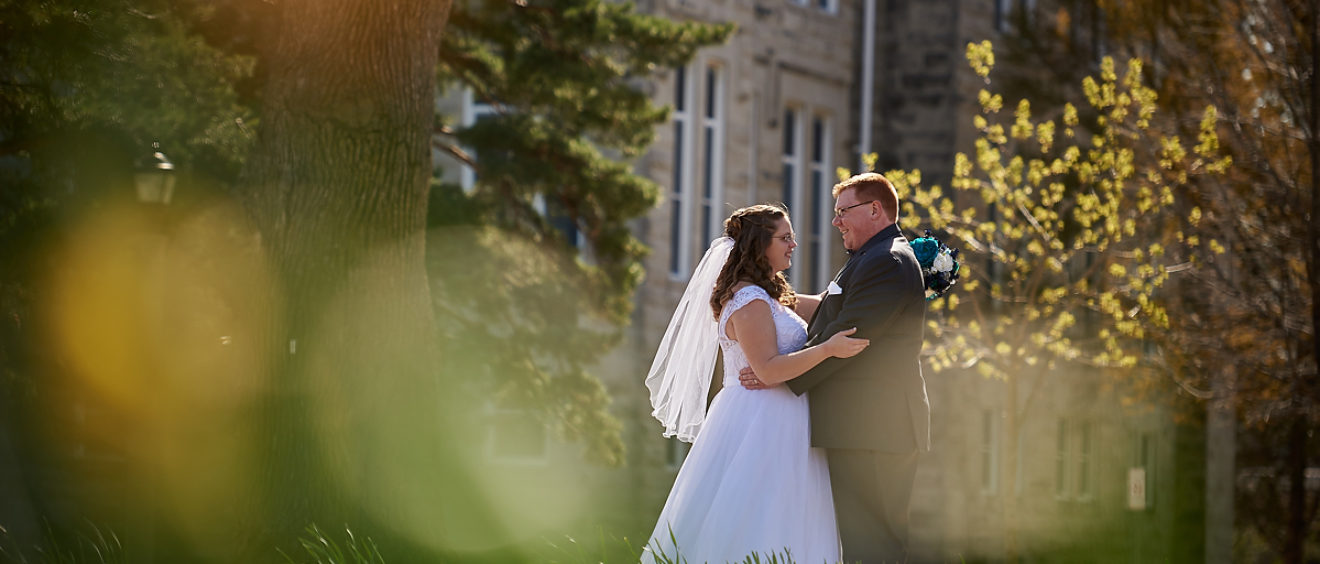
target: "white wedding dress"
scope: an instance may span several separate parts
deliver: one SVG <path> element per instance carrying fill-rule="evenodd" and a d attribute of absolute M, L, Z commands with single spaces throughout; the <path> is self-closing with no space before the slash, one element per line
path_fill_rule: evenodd
<path fill-rule="evenodd" d="M 806 322 L 755 285 L 739 290 L 723 309 L 718 325 L 718 339 L 724 357 L 723 388 L 712 402 L 704 424 L 680 470 L 641 560 L 645 563 L 660 561 L 654 551 L 662 551 L 671 562 L 710 563 L 741 562 L 753 553 L 765 556 L 789 552 L 796 564 L 834 563 L 840 561 L 840 547 L 824 450 L 811 448 L 807 397 L 794 395 L 785 385 L 763 390 L 747 390 L 739 384 L 738 375 L 749 364 L 739 344 L 726 338 L 725 327 L 731 313 L 758 299 L 771 305 L 780 354 L 796 351 L 806 343 Z M 670 530 L 678 548 L 671 541 Z"/>

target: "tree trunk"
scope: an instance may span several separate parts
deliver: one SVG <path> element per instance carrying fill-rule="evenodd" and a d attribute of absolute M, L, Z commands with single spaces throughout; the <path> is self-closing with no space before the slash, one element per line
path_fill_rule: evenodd
<path fill-rule="evenodd" d="M 1015 490 L 1016 478 L 1021 461 L 1017 455 L 1020 447 L 1022 419 L 1019 413 L 1020 406 L 1018 386 L 1018 379 L 1023 376 L 1020 370 L 1006 380 L 1006 396 L 1003 425 L 1005 440 L 1004 449 L 1000 451 L 1004 457 L 1000 464 L 999 489 L 1003 512 L 1004 540 L 1004 563 L 1009 564 L 1018 562 L 1020 555 L 1019 538 L 1021 527 L 1019 500 Z"/>
<path fill-rule="evenodd" d="M 1308 531 L 1305 483 L 1305 474 L 1307 459 L 1307 427 L 1305 413 L 1297 413 L 1293 417 L 1288 430 L 1286 471 L 1287 495 L 1287 528 L 1283 550 L 1283 562 L 1290 564 L 1303 564 L 1305 560 L 1305 544 Z"/>
<path fill-rule="evenodd" d="M 1234 500 L 1237 446 L 1237 435 L 1235 409 L 1236 367 L 1227 366 L 1214 376 L 1212 382 L 1214 397 L 1206 407 L 1206 419 L 1205 456 L 1206 460 L 1205 515 L 1205 555 L 1207 564 L 1230 564 L 1234 539 Z"/>
<path fill-rule="evenodd" d="M 1310 232 L 1310 283 L 1312 295 L 1312 360 L 1317 364 L 1309 374 L 1299 370 L 1295 375 L 1298 389 L 1294 395 L 1293 419 L 1289 430 L 1288 451 L 1289 496 L 1288 503 L 1287 538 L 1283 553 L 1284 561 L 1293 564 L 1301 564 L 1305 559 L 1305 547 L 1308 530 L 1305 483 L 1305 472 L 1309 457 L 1307 452 L 1310 416 L 1307 404 L 1314 402 L 1315 394 L 1320 388 L 1315 382 L 1320 375 L 1320 177 L 1316 173 L 1320 158 L 1320 90 L 1317 86 L 1320 60 L 1320 1 L 1310 0 L 1308 9 L 1311 72 L 1304 84 L 1309 91 L 1309 126 L 1306 131 L 1310 160 L 1311 201 Z"/>
<path fill-rule="evenodd" d="M 397 531 L 416 518 L 417 505 L 436 503 L 420 479 L 434 463 L 439 398 L 433 354 L 436 330 L 424 259 L 436 64 L 440 39 L 450 6 L 449 0 L 286 0 L 278 4 L 278 20 L 261 56 L 267 71 L 259 136 L 238 193 L 254 224 L 277 282 L 268 322 L 255 337 L 274 351 L 266 364 L 269 398 L 251 419 L 263 504 L 253 508 L 268 519 L 260 535 L 287 544 L 314 521 L 330 536 L 342 538 L 338 527 L 373 524 Z"/>

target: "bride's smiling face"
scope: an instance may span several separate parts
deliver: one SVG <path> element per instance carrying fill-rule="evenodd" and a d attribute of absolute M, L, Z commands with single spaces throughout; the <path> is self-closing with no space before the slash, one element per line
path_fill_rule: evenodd
<path fill-rule="evenodd" d="M 766 257 L 774 272 L 781 272 L 791 267 L 792 263 L 792 253 L 797 246 L 791 224 L 786 217 L 777 220 L 771 241 L 766 250 Z"/>

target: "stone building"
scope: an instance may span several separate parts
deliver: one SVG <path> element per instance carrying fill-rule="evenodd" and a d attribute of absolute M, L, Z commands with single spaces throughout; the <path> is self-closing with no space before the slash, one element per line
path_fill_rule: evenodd
<path fill-rule="evenodd" d="M 531 457 L 489 460 L 511 486 L 506 492 L 510 509 L 533 499 L 571 514 L 511 524 L 534 532 L 570 529 L 587 533 L 592 523 L 637 542 L 645 541 L 686 452 L 686 444 L 661 438 L 642 379 L 692 269 L 730 211 L 756 202 L 785 202 L 800 240 L 790 278 L 800 292 L 819 292 L 845 258 L 836 232 L 830 224 L 837 167 L 858 171 L 861 153 L 876 152 L 879 170 L 921 169 L 925 184 L 948 185 L 955 153 L 972 151 L 976 93 L 983 85 L 963 58 L 968 42 L 988 39 L 997 43 L 1014 29 L 1013 18 L 1048 17 L 1068 1 L 1039 6 L 1034 0 L 643 0 L 638 9 L 672 19 L 736 23 L 737 30 L 727 44 L 703 49 L 687 67 L 665 70 L 642 85 L 656 103 L 673 107 L 670 123 L 661 126 L 651 150 L 636 162 L 637 171 L 665 189 L 665 201 L 634 224 L 635 235 L 652 248 L 625 343 L 596 370 L 614 398 L 613 411 L 624 425 L 629 458 L 622 469 L 597 468 L 580 462 L 577 447 L 545 439 Z M 1002 421 L 1011 388 L 968 371 L 925 372 L 932 405 L 932 452 L 921 460 L 912 507 L 913 557 L 922 561 L 995 560 L 1011 550 L 1039 558 L 1196 560 L 1199 553 L 1174 537 L 1175 521 L 1197 513 L 1195 466 L 1197 435 L 1179 428 L 1160 409 L 1125 410 L 1102 374 L 1081 371 L 1053 374 L 1015 393 L 1038 395 L 1021 429 L 1018 452 L 1006 453 Z M 487 110 L 467 97 L 459 101 L 466 124 Z M 910 237 L 922 226 L 919 217 L 901 220 Z"/>
<path fill-rule="evenodd" d="M 860 3 L 835 0 L 789 1 L 696 1 L 658 0 L 643 5 L 654 13 L 673 18 L 736 22 L 738 29 L 727 45 L 703 50 L 688 67 L 669 71 L 655 83 L 655 101 L 674 105 L 672 124 L 661 129 L 653 150 L 638 163 L 638 171 L 667 188 L 667 201 L 638 223 L 636 234 L 653 248 L 646 264 L 648 280 L 637 294 L 630 343 L 634 366 L 625 381 L 614 383 L 618 413 L 635 432 L 629 463 L 637 470 L 634 490 L 646 533 L 664 500 L 687 445 L 659 438 L 658 425 L 649 415 L 650 409 L 642 379 L 690 273 L 709 242 L 719 235 L 723 218 L 736 208 L 760 202 L 783 202 L 788 208 L 800 242 L 788 277 L 799 291 L 819 293 L 845 258 L 831 221 L 834 200 L 830 193 L 839 167 L 857 170 L 859 127 L 859 55 L 864 17 Z"/>

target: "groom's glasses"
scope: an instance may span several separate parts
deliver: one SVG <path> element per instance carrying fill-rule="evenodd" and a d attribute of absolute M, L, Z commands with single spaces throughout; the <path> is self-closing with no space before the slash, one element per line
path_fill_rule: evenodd
<path fill-rule="evenodd" d="M 841 208 L 835 208 L 834 213 L 835 217 L 840 217 L 847 211 L 853 208 L 868 204 L 873 202 L 876 200 L 872 200 L 863 202 Z"/>

